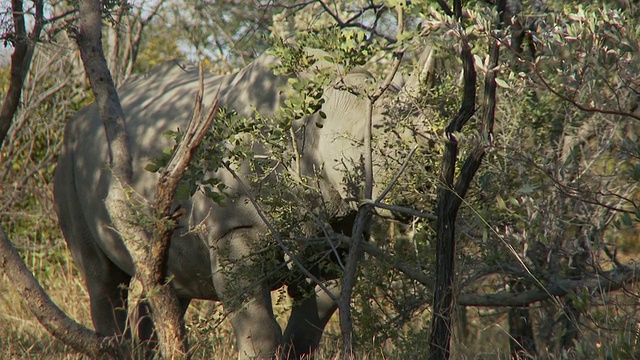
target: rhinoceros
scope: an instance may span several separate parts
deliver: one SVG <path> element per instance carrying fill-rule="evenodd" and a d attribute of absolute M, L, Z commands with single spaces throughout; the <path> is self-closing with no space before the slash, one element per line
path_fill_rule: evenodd
<path fill-rule="evenodd" d="M 223 205 L 213 201 L 200 191 L 179 204 L 186 212 L 175 232 L 170 246 L 168 269 L 184 311 L 193 298 L 221 301 L 231 316 L 239 359 L 273 358 L 284 343 L 288 356 L 301 357 L 317 348 L 325 325 L 337 308 L 334 302 L 324 291 L 316 291 L 314 296 L 301 297 L 293 302 L 290 318 L 283 333 L 274 315 L 270 293 L 284 282 L 269 277 L 243 276 L 237 272 L 263 266 L 259 256 L 249 256 L 262 250 L 272 262 L 284 261 L 274 252 L 264 252 L 265 243 L 259 240 L 269 233 L 265 223 L 249 200 L 248 195 L 227 169 L 221 167 L 215 175 L 232 194 Z M 111 222 L 104 203 L 112 176 L 108 168 L 107 143 L 97 106 L 91 103 L 66 124 L 63 148 L 58 161 L 54 184 L 55 205 L 61 227 L 72 255 L 85 281 L 89 295 L 92 321 L 99 334 L 123 336 L 126 324 L 126 287 L 135 271 L 132 260 Z M 362 142 L 368 103 L 365 97 L 357 95 L 344 86 L 330 86 L 325 89 L 322 111 L 293 123 L 301 174 L 313 177 L 322 200 L 328 204 L 326 218 L 336 231 L 348 234 L 353 224 L 355 207 L 344 199 L 360 195 L 344 169 L 362 162 Z M 158 175 L 143 169 L 174 143 L 162 133 L 187 128 L 199 82 L 199 71 L 172 60 L 125 83 L 118 92 L 127 120 L 134 170 L 133 184 L 137 195 L 153 200 Z M 239 116 L 274 116 L 284 103 L 289 76 L 274 75 L 272 68 L 279 60 L 264 54 L 240 71 L 230 75 L 204 75 L 205 105 L 219 91 L 219 106 L 234 110 Z M 359 71 L 341 77 L 340 84 L 364 83 L 371 76 Z M 386 121 L 383 106 L 375 106 L 373 117 L 374 127 Z M 262 184 L 247 180 L 256 194 L 269 187 L 270 176 L 265 176 Z M 235 169 L 241 178 L 250 179 L 252 166 L 239 165 Z M 280 266 L 282 272 L 290 271 L 292 267 Z"/>

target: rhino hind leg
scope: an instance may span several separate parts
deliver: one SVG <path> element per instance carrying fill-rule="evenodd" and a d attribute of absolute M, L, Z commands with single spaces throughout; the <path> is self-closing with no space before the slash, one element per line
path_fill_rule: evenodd
<path fill-rule="evenodd" d="M 103 336 L 114 336 L 126 342 L 131 340 L 144 347 L 134 351 L 141 350 L 151 357 L 157 344 L 153 322 L 150 316 L 150 308 L 146 301 L 140 302 L 134 312 L 128 311 L 127 306 L 128 288 L 130 284 L 131 276 L 113 263 L 96 244 L 88 231 L 84 231 L 82 224 L 77 218 L 72 227 L 61 226 L 73 256 L 84 278 L 89 296 L 91 317 L 96 332 Z M 179 298 L 182 314 L 186 312 L 191 299 L 187 298 Z"/>
<path fill-rule="evenodd" d="M 105 281 L 100 281 L 106 279 L 96 279 L 96 277 L 86 276 L 85 279 L 90 299 L 90 306 L 92 321 L 97 332 L 102 335 L 107 336 L 125 336 L 127 314 L 126 305 L 126 299 L 127 293 L 124 287 L 129 281 L 129 276 L 118 269 L 114 269 L 113 271 L 109 272 L 110 278 Z"/>
<path fill-rule="evenodd" d="M 290 316 L 284 334 L 284 339 L 285 343 L 284 352 L 287 359 L 295 359 L 308 358 L 319 346 L 322 334 L 326 325 L 337 308 L 336 302 L 317 285 L 315 291 L 315 296 L 310 296 L 300 299 L 294 299 Z M 339 296 L 340 292 L 340 286 L 336 280 L 325 284 L 334 295 Z"/>
<path fill-rule="evenodd" d="M 80 272 L 83 276 L 90 300 L 90 311 L 95 330 L 103 336 L 120 336 L 124 334 L 127 316 L 125 307 L 126 291 L 123 286 L 129 284 L 130 276 L 116 266 L 102 251 L 93 237 L 85 221 L 79 205 L 73 203 L 74 196 L 64 196 L 60 192 L 61 186 L 56 186 L 56 207 L 61 228 L 72 256 Z"/>
<path fill-rule="evenodd" d="M 103 336 L 130 337 L 130 333 L 127 329 L 127 310 L 126 306 L 127 290 L 131 277 L 112 262 L 95 243 L 88 231 L 83 231 L 81 221 L 76 221 L 71 232 L 62 226 L 63 232 L 67 241 L 73 257 L 83 276 L 89 297 L 91 318 L 96 332 Z"/>
<path fill-rule="evenodd" d="M 124 340 L 131 339 L 131 327 L 127 323 L 128 312 L 127 305 L 128 287 L 130 283 L 131 276 L 120 268 L 104 253 L 90 229 L 78 200 L 76 187 L 69 186 L 68 174 L 72 174 L 71 163 L 68 158 L 63 156 L 56 171 L 54 191 L 56 209 L 61 229 L 75 263 L 84 280 L 90 302 L 90 312 L 95 331 L 102 336 L 113 336 Z M 137 339 L 150 339 L 152 335 L 152 324 L 149 318 L 144 315 L 149 313 L 142 304 L 137 312 L 142 315 L 139 320 L 129 321 L 130 325 L 133 321 L 137 326 Z"/>

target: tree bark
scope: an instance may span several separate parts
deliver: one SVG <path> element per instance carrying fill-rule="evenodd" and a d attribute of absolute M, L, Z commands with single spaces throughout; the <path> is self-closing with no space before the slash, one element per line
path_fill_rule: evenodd
<path fill-rule="evenodd" d="M 512 359 L 517 360 L 535 358 L 537 354 L 532 322 L 528 304 L 518 307 L 513 307 L 508 310 L 508 321 L 510 337 L 510 350 Z M 511 291 L 516 292 L 521 292 L 526 290 L 525 284 L 515 281 L 511 281 Z"/>
<path fill-rule="evenodd" d="M 436 214 L 438 218 L 436 226 L 436 280 L 432 305 L 432 318 L 430 344 L 430 359 L 444 360 L 449 358 L 452 323 L 451 315 L 454 300 L 455 272 L 455 222 L 458 211 L 485 154 L 485 144 L 481 143 L 469 154 L 456 180 L 454 175 L 457 160 L 458 146 L 454 133 L 459 132 L 474 113 L 475 107 L 477 77 L 470 46 L 466 37 L 462 30 L 462 1 L 455 0 L 453 12 L 458 20 L 462 36 L 460 40 L 461 50 L 460 56 L 462 61 L 464 74 L 464 83 L 462 103 L 458 113 L 445 130 L 446 139 L 441 168 Z M 485 77 L 485 87 L 483 104 L 482 139 L 488 143 L 491 143 L 495 112 L 496 93 L 495 72 L 498 64 L 499 48 L 497 40 L 493 40 L 489 50 L 489 68 Z M 504 12 L 506 0 L 500 0 L 496 3 L 499 15 Z M 500 29 L 501 20 L 496 28 Z"/>
<path fill-rule="evenodd" d="M 27 304 L 29 309 L 50 334 L 75 349 L 93 358 L 100 358 L 109 359 L 118 357 L 118 349 L 113 339 L 101 337 L 91 330 L 69 318 L 51 299 L 24 263 L 2 227 L 0 227 L 0 267 Z M 11 0 L 14 26 L 13 52 L 11 59 L 9 86 L 0 110 L 0 148 L 2 146 L 18 109 L 25 80 L 29 71 L 36 44 L 42 31 L 44 23 L 43 0 L 35 0 L 35 24 L 31 33 L 27 34 L 22 0 Z"/>
<path fill-rule="evenodd" d="M 36 11 L 35 16 L 35 23 L 31 34 L 27 35 L 22 0 L 12 0 L 12 6 L 14 29 L 14 51 L 11 57 L 11 65 L 10 72 L 9 87 L 5 95 L 0 113 L 0 149 L 11 126 L 15 114 L 19 106 L 24 82 L 29 70 L 36 43 L 40 36 L 43 25 L 43 0 L 37 0 L 34 1 Z"/>
<path fill-rule="evenodd" d="M 510 308 L 508 312 L 508 319 L 510 338 L 510 349 L 512 359 L 525 359 L 536 358 L 536 346 L 535 341 L 529 308 L 527 305 L 522 307 L 518 307 Z"/>
<path fill-rule="evenodd" d="M 440 175 L 440 186 L 436 210 L 437 219 L 436 232 L 436 280 L 432 308 L 433 315 L 432 319 L 430 341 L 430 359 L 448 359 L 450 354 L 451 320 L 453 297 L 455 266 L 455 222 L 461 202 L 475 173 L 481 161 L 483 153 L 472 153 L 465 165 L 456 185 L 454 185 L 454 175 L 458 152 L 458 144 L 453 131 L 460 131 L 464 125 L 473 114 L 475 110 L 476 75 L 471 54 L 471 49 L 466 39 L 461 39 L 462 48 L 461 53 L 464 69 L 464 87 L 462 105 L 457 115 L 450 123 L 446 130 L 446 140 Z M 475 169 L 469 168 L 465 173 L 464 168 L 470 164 L 476 165 Z"/>
<path fill-rule="evenodd" d="M 78 43 L 86 72 L 90 80 L 104 127 L 109 146 L 110 167 L 113 179 L 105 202 L 114 225 L 121 235 L 134 261 L 136 272 L 134 279 L 139 279 L 142 284 L 143 293 L 149 303 L 158 339 L 159 349 L 162 357 L 172 359 L 188 357 L 188 346 L 182 313 L 172 284 L 166 282 L 166 259 L 168 255 L 168 239 L 165 235 L 172 232 L 171 219 L 155 217 L 159 225 L 153 229 L 145 229 L 127 220 L 140 216 L 161 216 L 165 214 L 164 209 L 156 212 L 149 211 L 145 214 L 136 213 L 133 208 L 131 195 L 134 191 L 131 186 L 132 180 L 132 163 L 125 118 L 104 54 L 102 46 L 101 5 L 99 0 L 79 0 L 80 27 L 74 34 Z M 158 188 L 158 194 L 161 198 L 165 193 Z M 161 202 L 156 198 L 156 204 Z M 168 200 L 170 205 L 172 198 Z M 162 229 L 159 233 L 156 229 Z"/>

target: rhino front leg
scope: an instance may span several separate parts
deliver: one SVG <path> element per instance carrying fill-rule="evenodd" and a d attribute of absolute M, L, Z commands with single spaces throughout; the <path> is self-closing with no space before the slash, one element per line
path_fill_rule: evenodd
<path fill-rule="evenodd" d="M 315 286 L 315 296 L 311 296 L 301 299 L 294 299 L 290 317 L 284 335 L 285 347 L 284 351 L 288 359 L 300 359 L 310 355 L 318 348 L 324 328 L 337 308 L 335 301 L 323 290 L 319 286 Z M 325 284 L 334 295 L 339 296 L 340 292 L 340 286 L 337 280 Z"/>
<path fill-rule="evenodd" d="M 265 273 L 268 263 L 274 263 L 268 259 L 264 259 L 264 254 L 256 254 L 259 237 L 254 230 L 247 228 L 241 228 L 230 232 L 211 246 L 212 268 L 214 287 L 223 304 L 225 311 L 231 313 L 231 321 L 237 341 L 238 359 L 268 359 L 275 358 L 278 348 L 282 342 L 282 332 L 273 312 L 271 297 L 271 288 Z"/>

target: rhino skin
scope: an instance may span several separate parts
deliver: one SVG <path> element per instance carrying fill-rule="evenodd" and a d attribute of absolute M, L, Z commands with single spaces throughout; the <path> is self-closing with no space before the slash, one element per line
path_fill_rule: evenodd
<path fill-rule="evenodd" d="M 227 170 L 221 168 L 216 175 L 236 194 L 225 206 L 220 206 L 198 191 L 190 200 L 179 202 L 189 216 L 183 216 L 171 242 L 168 267 L 184 312 L 192 299 L 220 300 L 231 315 L 231 322 L 236 336 L 239 359 L 271 358 L 280 353 L 289 358 L 298 358 L 313 352 L 318 346 L 324 327 L 337 307 L 332 299 L 316 287 L 316 295 L 295 300 L 284 334 L 274 316 L 270 292 L 280 285 L 269 280 L 244 279 L 239 273 L 252 266 L 260 266 L 260 261 L 248 260 L 243 266 L 231 265 L 251 254 L 259 237 L 268 233 L 266 226 L 238 184 Z M 126 336 L 126 288 L 134 272 L 134 265 L 121 239 L 112 226 L 104 201 L 113 175 L 108 169 L 108 147 L 97 106 L 92 104 L 79 111 L 66 125 L 62 151 L 59 157 L 54 183 L 55 204 L 61 227 L 72 255 L 85 281 L 89 295 L 92 320 L 97 332 L 103 335 Z M 159 175 L 144 170 L 145 166 L 174 143 L 162 134 L 167 131 L 187 128 L 199 82 L 198 70 L 171 61 L 126 82 L 117 92 L 126 115 L 133 161 L 133 187 L 145 199 L 153 199 Z M 327 116 L 314 115 L 292 124 L 299 138 L 302 173 L 310 176 L 322 168 L 319 184 L 323 198 L 335 205 L 328 219 L 338 232 L 349 234 L 353 223 L 353 209 L 340 199 L 359 194 L 350 194 L 348 188 L 358 188 L 346 182 L 344 164 L 360 164 L 367 101 L 337 87 L 327 87 L 322 110 Z M 209 104 L 218 90 L 220 105 L 248 117 L 258 112 L 265 116 L 273 115 L 283 102 L 287 77 L 274 75 L 271 69 L 277 59 L 264 54 L 238 73 L 227 75 L 205 75 L 205 104 Z M 342 78 L 348 83 L 362 83 L 368 74 L 360 72 Z M 148 317 L 141 327 L 139 336 L 149 339 L 153 327 Z M 382 109 L 374 110 L 374 125 L 383 122 Z M 239 166 L 236 173 L 248 179 L 248 166 Z M 336 294 L 340 285 L 329 283 Z M 244 289 L 238 302 L 239 288 Z"/>

